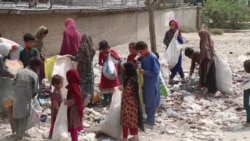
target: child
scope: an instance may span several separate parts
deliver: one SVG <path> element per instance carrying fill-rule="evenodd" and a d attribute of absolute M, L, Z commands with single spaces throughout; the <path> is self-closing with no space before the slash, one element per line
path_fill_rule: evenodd
<path fill-rule="evenodd" d="M 35 44 L 35 37 L 32 35 L 28 33 L 24 35 L 23 38 L 25 46 L 25 48 L 20 52 L 20 56 L 19 60 L 22 61 L 22 62 L 25 68 L 26 67 L 30 64 L 29 63 L 31 58 L 34 57 L 40 58 L 40 55 L 38 50 L 34 48 L 33 48 Z"/>
<path fill-rule="evenodd" d="M 129 50 L 130 54 L 128 55 L 127 60 L 129 62 L 133 62 L 136 66 L 137 62 L 136 64 L 137 61 L 136 58 L 138 54 L 136 50 L 135 49 L 135 45 L 136 43 L 135 42 L 131 42 L 129 45 Z"/>
<path fill-rule="evenodd" d="M 197 63 L 199 66 L 200 62 L 200 52 L 196 51 L 196 52 L 191 48 L 186 48 L 185 51 L 185 56 L 186 56 L 191 59 L 191 63 L 190 72 L 189 76 L 191 77 L 194 72 L 194 70 Z"/>
<path fill-rule="evenodd" d="M 138 141 L 139 141 L 138 132 L 138 127 L 140 127 L 144 132 L 144 129 L 142 111 L 139 98 L 139 90 L 136 67 L 135 66 L 132 62 L 128 62 L 124 64 L 124 82 L 123 84 L 124 88 L 122 96 L 121 113 L 121 123 L 123 130 L 123 137 L 122 141 L 127 141 L 128 135 L 128 131 L 130 130 L 130 134 L 134 136 L 129 140 Z"/>
<path fill-rule="evenodd" d="M 54 90 L 51 96 L 51 104 L 52 102 L 51 111 L 51 126 L 50 130 L 49 139 L 52 139 L 53 130 L 55 121 L 56 121 L 57 114 L 59 110 L 62 100 L 61 92 L 60 90 L 63 86 L 63 77 L 62 77 L 58 75 L 54 75 L 52 78 L 51 84 L 54 88 Z"/>
<path fill-rule="evenodd" d="M 117 76 L 116 80 L 110 80 L 103 75 L 103 73 L 102 72 L 101 79 L 100 88 L 102 92 L 104 98 L 103 101 L 103 105 L 104 107 L 110 104 L 112 99 L 112 95 L 114 90 L 114 87 L 116 87 L 120 85 L 119 79 Z M 103 40 L 104 41 L 99 42 L 99 51 L 100 49 L 99 58 L 99 65 L 102 66 L 103 66 L 105 62 L 108 57 L 108 56 L 110 53 L 112 57 L 117 60 L 120 60 L 120 56 L 118 54 L 115 50 L 111 49 L 107 41 Z M 116 63 L 115 66 L 118 73 L 118 66 Z"/>
<path fill-rule="evenodd" d="M 168 49 L 168 47 L 173 39 L 175 32 L 179 31 L 178 35 L 177 40 L 180 44 L 183 44 L 184 43 L 183 38 L 180 31 L 179 30 L 179 25 L 177 20 L 171 20 L 169 23 L 169 27 L 170 27 L 168 31 L 166 32 L 165 37 L 163 42 L 166 46 L 166 49 Z M 177 74 L 178 73 L 182 79 L 182 81 L 185 81 L 185 77 L 182 66 L 182 53 L 180 53 L 178 61 L 175 67 L 170 70 L 171 72 L 171 74 L 169 80 L 169 84 L 171 84 L 175 81 L 173 81 L 174 78 Z"/>
<path fill-rule="evenodd" d="M 32 58 L 29 63 L 29 67 L 22 69 L 20 69 L 17 73 L 14 81 L 13 98 L 13 113 L 14 123 L 15 129 L 14 127 L 14 132 L 16 132 L 17 140 L 22 140 L 23 136 L 24 136 L 27 129 L 28 117 L 29 119 L 30 111 L 31 101 L 33 97 L 35 97 L 38 91 L 38 77 L 36 73 L 39 70 L 42 63 L 40 59 L 36 58 Z"/>
<path fill-rule="evenodd" d="M 84 111 L 83 105 L 82 98 L 80 90 L 80 77 L 78 71 L 74 69 L 70 69 L 72 70 L 67 71 L 66 76 L 68 83 L 67 87 L 66 87 L 68 90 L 67 96 L 67 100 L 64 101 L 64 104 L 68 106 L 67 117 L 68 115 L 68 131 L 70 132 L 72 141 L 78 141 L 78 132 L 80 132 L 83 128 L 82 120 L 83 116 L 83 109 Z"/>
<path fill-rule="evenodd" d="M 250 102 L 249 104 L 250 100 L 249 102 L 250 94 L 250 76 L 246 76 L 248 77 L 245 77 L 245 79 L 243 83 L 244 97 L 243 96 L 244 100 L 244 109 L 245 107 L 247 117 L 246 118 L 246 126 L 249 126 L 250 124 Z M 250 60 L 246 60 L 244 63 L 244 66 L 245 72 L 249 74 L 250 72 Z"/>
<path fill-rule="evenodd" d="M 155 124 L 155 115 L 156 109 L 160 103 L 160 98 L 159 89 L 160 83 L 159 85 L 160 79 L 159 75 L 160 73 L 160 65 L 158 60 L 155 54 L 151 52 L 150 51 L 146 43 L 142 41 L 140 41 L 136 43 L 136 49 L 140 54 L 142 56 L 141 60 L 141 64 L 140 73 L 142 73 L 144 76 L 144 80 L 143 95 L 145 103 L 146 115 L 147 115 L 146 124 L 147 127 L 152 129 L 154 124 Z"/>

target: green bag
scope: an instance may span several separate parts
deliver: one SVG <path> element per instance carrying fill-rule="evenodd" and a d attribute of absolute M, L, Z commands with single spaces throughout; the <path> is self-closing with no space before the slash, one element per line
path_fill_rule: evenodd
<path fill-rule="evenodd" d="M 163 96 L 168 96 L 168 93 L 166 85 L 163 83 L 161 83 L 160 86 L 160 94 Z"/>

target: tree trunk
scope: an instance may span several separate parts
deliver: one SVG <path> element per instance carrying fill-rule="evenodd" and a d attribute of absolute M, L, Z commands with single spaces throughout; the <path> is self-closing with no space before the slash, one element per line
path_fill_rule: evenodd
<path fill-rule="evenodd" d="M 150 39 L 151 47 L 151 51 L 156 52 L 157 52 L 156 41 L 155 25 L 154 16 L 154 12 L 153 7 L 149 6 L 148 9 L 149 23 L 149 29 Z"/>
<path fill-rule="evenodd" d="M 147 7 L 148 14 L 149 20 L 149 31 L 150 37 L 151 51 L 156 52 L 157 52 L 156 39 L 155 27 L 154 14 L 154 10 L 157 5 L 164 0 L 146 0 L 145 4 Z"/>

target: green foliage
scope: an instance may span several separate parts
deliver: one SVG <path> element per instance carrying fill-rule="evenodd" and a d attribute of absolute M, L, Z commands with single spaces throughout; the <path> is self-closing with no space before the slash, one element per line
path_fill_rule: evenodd
<path fill-rule="evenodd" d="M 246 1 L 248 0 L 207 0 L 204 4 L 204 6 L 202 10 L 202 22 L 209 26 L 211 28 L 222 28 L 235 29 L 239 29 L 246 28 L 246 25 L 249 20 L 250 22 L 250 11 L 248 7 L 246 5 Z"/>
<path fill-rule="evenodd" d="M 214 34 L 215 35 L 221 35 L 225 32 L 224 31 L 223 29 L 219 29 L 213 28 L 215 29 L 209 29 L 210 33 Z"/>
<path fill-rule="evenodd" d="M 197 32 L 197 30 L 193 28 L 182 26 L 181 25 L 180 30 L 182 33 L 190 33 Z"/>

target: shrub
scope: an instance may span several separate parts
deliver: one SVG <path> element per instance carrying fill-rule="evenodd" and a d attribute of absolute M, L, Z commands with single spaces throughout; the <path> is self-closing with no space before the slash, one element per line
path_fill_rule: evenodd
<path fill-rule="evenodd" d="M 221 35 L 225 32 L 224 31 L 223 29 L 218 29 L 214 28 L 216 29 L 209 29 L 210 33 L 214 34 L 215 35 Z"/>
<path fill-rule="evenodd" d="M 189 27 L 181 26 L 180 29 L 181 32 L 184 33 L 191 33 L 196 32 L 198 31 L 194 29 Z"/>
<path fill-rule="evenodd" d="M 249 19 L 250 15 L 249 8 L 248 9 L 245 2 L 248 0 L 207 0 L 204 4 L 204 6 L 202 10 L 202 22 L 209 26 L 207 27 L 214 28 L 221 28 L 236 29 L 240 29 L 245 28 L 246 23 L 248 22 L 250 18 Z"/>

